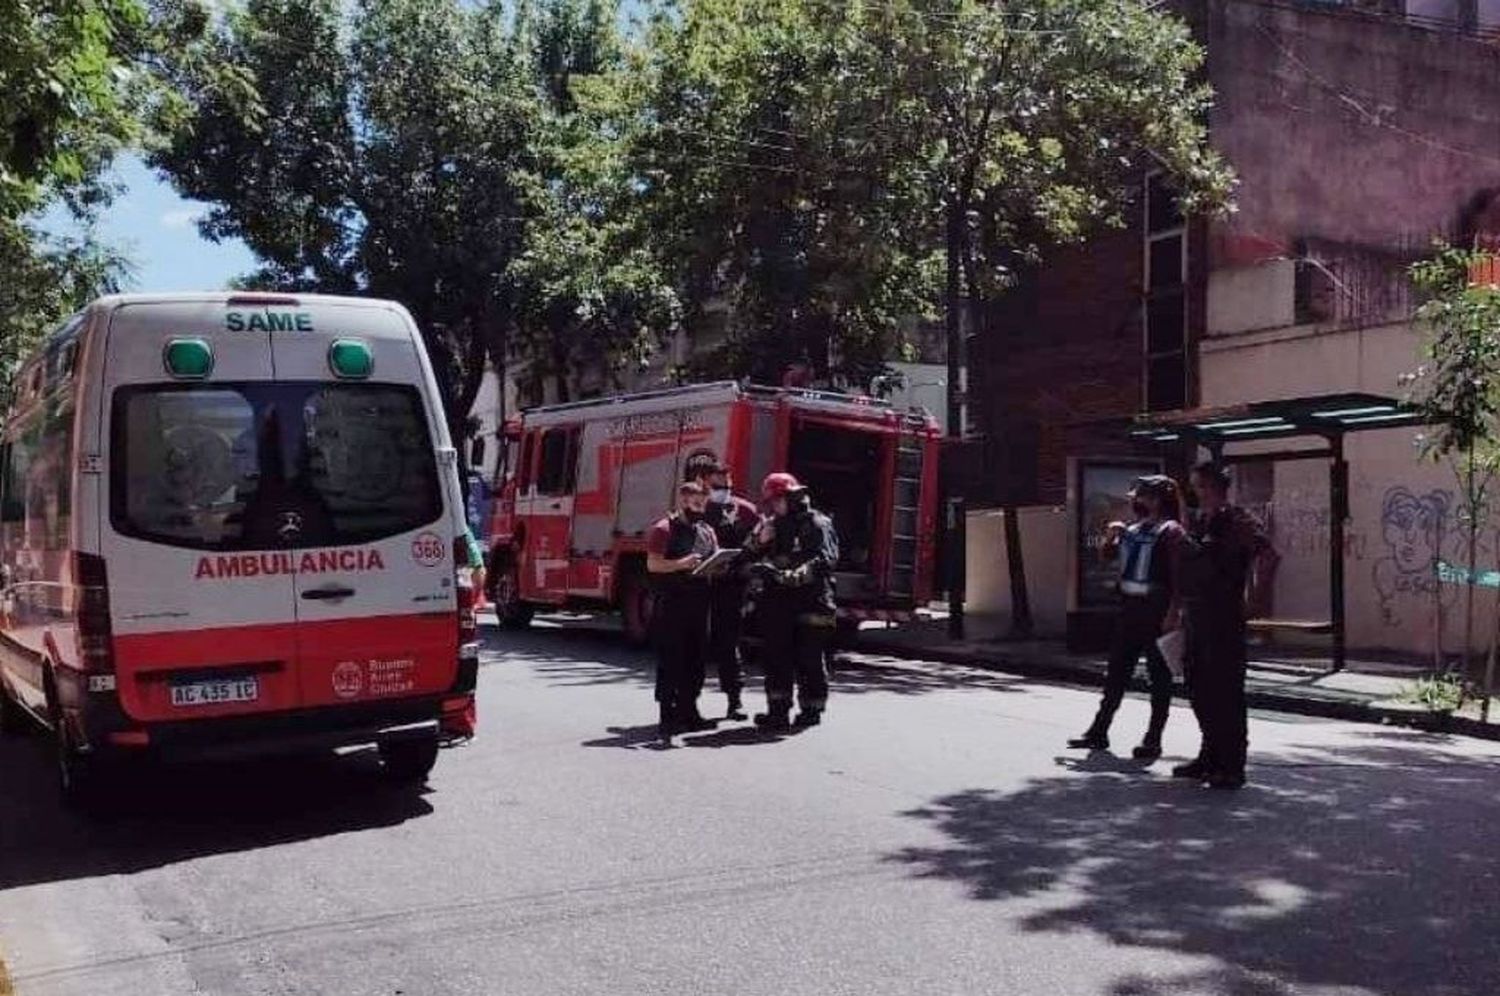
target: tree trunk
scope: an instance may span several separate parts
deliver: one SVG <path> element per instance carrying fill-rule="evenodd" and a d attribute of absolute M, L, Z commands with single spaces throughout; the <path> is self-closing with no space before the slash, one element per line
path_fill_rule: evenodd
<path fill-rule="evenodd" d="M 965 206 L 955 197 L 948 207 L 945 303 L 946 307 L 945 324 L 947 363 L 947 436 L 951 443 L 961 441 L 963 429 L 963 407 L 961 390 L 963 374 L 963 348 L 961 318 L 962 296 L 961 264 L 965 245 Z M 949 537 L 948 548 L 949 636 L 960 640 L 965 636 L 966 514 L 963 492 L 964 485 L 957 474 L 949 476 L 950 485 L 948 517 Z"/>
<path fill-rule="evenodd" d="M 1477 539 L 1479 524 L 1479 500 L 1475 490 L 1475 455 L 1473 443 L 1469 446 L 1465 486 L 1468 509 L 1467 538 L 1467 556 L 1468 582 L 1465 587 L 1465 631 L 1462 660 L 1459 707 L 1463 704 L 1463 690 L 1469 677 L 1472 658 L 1475 621 L 1475 595 L 1477 576 Z"/>

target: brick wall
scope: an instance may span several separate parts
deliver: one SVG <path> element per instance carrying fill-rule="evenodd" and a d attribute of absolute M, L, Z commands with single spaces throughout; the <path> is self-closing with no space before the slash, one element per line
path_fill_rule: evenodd
<path fill-rule="evenodd" d="M 1019 504 L 1062 504 L 1066 491 L 1066 459 L 1080 447 L 1103 448 L 1104 442 L 1078 423 L 1129 416 L 1139 409 L 1142 395 L 1142 347 L 1140 313 L 1143 255 L 1140 227 L 1108 233 L 1087 245 L 1058 250 L 1040 272 L 1027 275 L 1025 285 L 991 310 L 986 328 L 976 334 L 969 351 L 975 421 L 1004 454 L 1008 437 L 1036 439 L 1037 451 L 1030 460 L 1020 453 L 993 460 L 995 474 L 1010 477 L 1011 500 Z M 1032 481 L 1021 470 L 1032 469 Z"/>

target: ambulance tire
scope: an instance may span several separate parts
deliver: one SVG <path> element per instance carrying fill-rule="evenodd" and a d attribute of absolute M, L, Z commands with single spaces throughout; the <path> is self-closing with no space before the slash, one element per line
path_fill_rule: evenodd
<path fill-rule="evenodd" d="M 107 772 L 101 759 L 77 750 L 63 720 L 54 696 L 49 688 L 49 704 L 59 793 L 64 806 L 69 809 L 87 815 L 105 815 L 111 800 Z"/>
<path fill-rule="evenodd" d="M 3 683 L 0 683 L 0 735 L 14 736 L 26 734 L 31 728 L 30 718 L 21 707 L 6 690 Z"/>
<path fill-rule="evenodd" d="M 494 607 L 498 624 L 502 629 L 519 630 L 528 627 L 532 619 L 534 607 L 520 599 L 518 567 L 513 557 L 506 555 L 498 555 L 492 558 L 489 572 L 487 596 Z"/>
<path fill-rule="evenodd" d="M 390 741 L 379 744 L 378 751 L 382 764 L 382 774 L 388 782 L 398 785 L 420 785 L 426 782 L 437 760 L 439 745 L 436 737 L 423 739 Z"/>
<path fill-rule="evenodd" d="M 650 641 L 655 599 L 643 564 L 638 563 L 627 569 L 620 583 L 619 603 L 622 616 L 625 636 L 628 643 L 636 647 L 646 646 Z"/>

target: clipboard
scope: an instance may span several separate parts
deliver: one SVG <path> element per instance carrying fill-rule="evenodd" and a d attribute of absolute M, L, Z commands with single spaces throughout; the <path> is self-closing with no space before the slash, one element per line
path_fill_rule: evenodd
<path fill-rule="evenodd" d="M 737 548 L 727 548 L 718 550 L 707 559 L 701 563 L 691 572 L 694 577 L 716 578 L 723 575 L 740 557 L 742 550 Z"/>

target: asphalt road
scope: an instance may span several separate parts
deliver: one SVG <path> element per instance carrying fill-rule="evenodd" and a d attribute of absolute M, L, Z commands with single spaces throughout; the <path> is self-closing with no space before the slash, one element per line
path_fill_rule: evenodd
<path fill-rule="evenodd" d="M 1095 694 L 954 668 L 883 663 L 841 673 L 825 727 L 769 740 L 740 725 L 656 750 L 646 660 L 606 639 L 543 632 L 492 637 L 480 683 L 482 739 L 443 756 L 428 791 L 403 793 L 381 787 L 368 757 L 164 772 L 138 786 L 138 801 L 111 825 L 80 822 L 58 810 L 40 739 L 0 743 L 0 948 L 19 996 L 581 994 L 861 994 L 1056 994 L 1271 996 L 1284 993 L 1476 996 L 1500 992 L 1500 746 L 1333 722 L 1255 717 L 1253 785 L 1240 793 L 1210 792 L 1113 756 L 1076 757 L 1059 747 L 1088 720 Z M 1128 700 L 1115 730 L 1123 756 L 1145 722 L 1144 702 Z M 1177 711 L 1168 730 L 1169 752 L 1184 755 L 1196 745 L 1190 714 Z"/>

